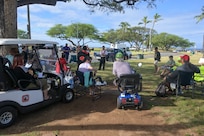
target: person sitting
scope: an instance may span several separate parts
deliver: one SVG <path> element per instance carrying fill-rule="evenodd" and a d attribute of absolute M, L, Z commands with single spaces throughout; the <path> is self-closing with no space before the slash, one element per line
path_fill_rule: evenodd
<path fill-rule="evenodd" d="M 160 70 L 163 69 L 162 73 L 159 75 L 162 75 L 163 74 L 165 70 L 169 70 L 170 71 L 171 70 L 174 65 L 175 67 L 175 61 L 173 60 L 173 56 L 171 56 L 173 55 L 169 56 L 169 58 L 168 62 L 164 65 L 160 67 L 157 69 L 157 73 L 159 73 Z"/>
<path fill-rule="evenodd" d="M 200 73 L 200 69 L 196 66 L 191 63 L 190 62 L 190 56 L 188 55 L 185 55 L 181 56 L 181 59 L 182 65 L 176 68 L 176 70 L 171 73 L 165 77 L 164 76 L 163 82 L 168 88 L 171 93 L 172 91 L 170 87 L 170 83 L 175 83 L 177 80 L 177 76 L 178 78 L 179 71 L 192 72 L 196 73 Z M 179 89 L 179 94 L 183 93 L 180 90 Z"/>
<path fill-rule="evenodd" d="M 27 80 L 31 80 L 35 81 L 37 77 L 34 72 L 33 69 L 29 69 L 24 66 L 24 58 L 22 54 L 16 54 L 13 59 L 13 65 L 14 73 L 18 81 L 19 80 L 23 79 Z M 49 85 L 47 84 L 47 80 L 45 79 L 38 79 L 41 83 L 43 91 L 44 96 L 44 100 L 49 100 L 47 99 L 51 98 L 48 94 L 49 89 Z M 22 86 L 27 89 L 34 88 L 32 87 L 37 86 L 29 82 L 25 82 Z"/>
<path fill-rule="evenodd" d="M 177 61 L 176 61 L 174 66 L 170 69 L 164 69 L 160 75 L 161 78 L 163 78 L 172 72 L 176 70 L 176 68 L 182 65 L 181 58 L 181 57 L 182 56 L 178 57 Z"/>
<path fill-rule="evenodd" d="M 113 64 L 113 68 L 112 72 L 115 77 L 116 77 L 113 82 L 113 83 L 116 87 L 118 85 L 118 81 L 121 75 L 126 74 L 133 74 L 134 72 L 129 63 L 125 61 L 124 62 L 124 57 L 122 53 L 120 52 L 118 52 L 115 57 L 116 59 L 116 60 Z"/>
<path fill-rule="evenodd" d="M 59 62 L 58 60 L 55 65 L 56 65 L 56 73 L 60 74 L 61 70 L 60 65 L 61 64 L 63 71 L 66 72 L 69 70 L 67 66 L 67 63 L 65 58 L 65 54 L 63 52 L 61 55 L 61 58 L 59 58 Z"/>
<path fill-rule="evenodd" d="M 194 75 L 194 79 L 196 82 L 200 82 L 201 84 L 202 85 L 204 81 L 204 58 L 200 58 L 199 63 L 200 64 L 199 69 L 200 69 L 200 73 L 195 73 Z"/>

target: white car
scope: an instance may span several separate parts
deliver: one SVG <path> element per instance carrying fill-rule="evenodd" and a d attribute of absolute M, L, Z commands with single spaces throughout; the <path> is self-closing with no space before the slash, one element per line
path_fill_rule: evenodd
<path fill-rule="evenodd" d="M 74 99 L 73 83 L 72 80 L 67 80 L 69 75 L 62 70 L 62 74 L 57 74 L 52 63 L 58 61 L 57 45 L 58 43 L 50 41 L 46 41 L 26 39 L 0 39 L 0 47 L 5 46 L 12 46 L 16 45 L 23 46 L 32 46 L 32 50 L 34 54 L 38 56 L 37 58 L 39 62 L 39 68 L 41 68 L 42 72 L 39 72 L 39 78 L 45 78 L 51 87 L 48 94 L 52 96 L 52 98 L 44 101 L 43 96 L 43 92 L 41 87 L 35 88 L 37 89 L 28 90 L 22 87 L 21 80 L 16 81 L 15 75 L 12 71 L 12 68 L 9 68 L 7 62 L 8 60 L 3 57 L 5 56 L 0 56 L 0 128 L 10 127 L 15 121 L 19 113 L 26 113 L 49 105 L 57 101 L 70 102 Z M 47 57 L 52 54 L 48 53 L 52 53 L 55 57 L 51 59 Z M 26 82 L 31 82 L 30 80 Z"/>

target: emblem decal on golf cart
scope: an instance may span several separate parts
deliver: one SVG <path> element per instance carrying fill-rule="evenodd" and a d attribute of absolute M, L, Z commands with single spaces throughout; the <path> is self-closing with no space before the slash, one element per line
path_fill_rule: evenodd
<path fill-rule="evenodd" d="M 26 102 L 29 101 L 29 95 L 23 95 L 22 98 L 22 102 Z"/>

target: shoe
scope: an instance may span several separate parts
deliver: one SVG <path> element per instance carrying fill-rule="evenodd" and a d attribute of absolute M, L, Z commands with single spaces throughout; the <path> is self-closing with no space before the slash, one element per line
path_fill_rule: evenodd
<path fill-rule="evenodd" d="M 104 85 L 99 81 L 96 81 L 95 85 L 98 86 Z"/>
<path fill-rule="evenodd" d="M 103 85 L 107 85 L 107 82 L 105 81 L 103 81 Z"/>

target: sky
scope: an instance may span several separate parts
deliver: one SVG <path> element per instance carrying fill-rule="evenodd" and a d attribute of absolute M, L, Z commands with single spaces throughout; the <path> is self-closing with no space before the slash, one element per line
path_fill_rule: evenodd
<path fill-rule="evenodd" d="M 88 7 L 84 4 L 82 0 L 78 0 L 76 1 L 72 0 L 72 2 L 57 2 L 56 6 L 51 6 L 47 5 L 37 4 L 30 5 L 31 38 L 35 39 L 57 41 L 59 45 L 63 45 L 68 42 L 64 40 L 59 40 L 59 39 L 51 37 L 45 34 L 49 29 L 57 24 L 61 24 L 65 26 L 75 23 L 79 23 L 92 24 L 100 32 L 104 32 L 111 29 L 118 29 L 121 22 L 128 22 L 132 26 L 138 26 L 138 22 L 142 22 L 143 17 L 147 16 L 149 20 L 153 20 L 153 18 L 156 13 L 160 15 L 162 20 L 157 22 L 153 28 L 159 33 L 165 32 L 170 34 L 174 34 L 195 43 L 194 48 L 203 48 L 204 20 L 198 23 L 194 17 L 202 13 L 201 9 L 204 4 L 204 0 L 157 0 L 156 3 L 157 6 L 154 8 L 147 8 L 147 5 L 144 3 L 137 4 L 137 9 L 125 9 L 125 13 L 118 13 L 120 12 L 112 13 L 105 13 L 102 11 L 96 11 L 95 13 L 91 13 Z M 27 17 L 27 6 L 22 6 L 17 9 L 18 25 L 18 29 L 22 30 L 27 31 L 28 18 Z M 97 42 L 91 43 L 91 42 L 87 44 L 92 47 L 101 47 L 102 43 Z M 152 27 L 152 22 L 146 26 L 150 28 Z M 107 47 L 110 45 L 104 45 Z"/>

